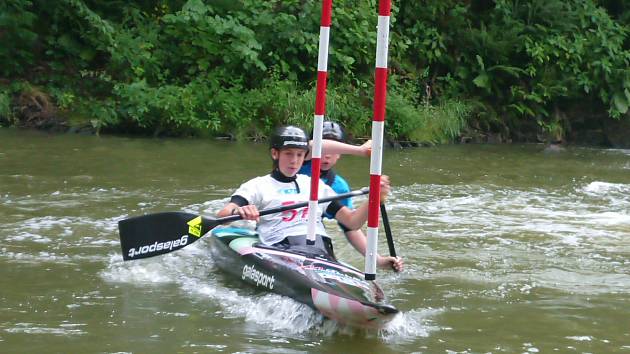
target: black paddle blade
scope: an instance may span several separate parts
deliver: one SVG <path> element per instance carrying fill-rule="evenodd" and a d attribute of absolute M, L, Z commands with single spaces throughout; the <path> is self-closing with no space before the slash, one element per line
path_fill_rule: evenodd
<path fill-rule="evenodd" d="M 163 212 L 121 220 L 118 224 L 123 257 L 124 261 L 151 257 L 180 249 L 196 241 L 203 235 L 219 224 L 213 219 L 202 217 L 195 214 L 183 212 Z"/>

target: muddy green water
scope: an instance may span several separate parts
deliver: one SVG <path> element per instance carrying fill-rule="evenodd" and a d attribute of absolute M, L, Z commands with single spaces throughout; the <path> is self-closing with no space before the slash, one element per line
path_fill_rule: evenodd
<path fill-rule="evenodd" d="M 47 134 L 0 128 L 0 353 L 392 353 L 411 352 L 434 353 L 630 353 L 630 151 L 573 148 L 557 153 L 545 153 L 540 145 L 489 146 L 471 145 L 386 151 L 383 170 L 392 180 L 394 191 L 388 205 L 390 222 L 407 269 L 401 275 L 383 271 L 377 276 L 388 297 L 402 312 L 386 329 L 378 332 L 343 328 L 293 300 L 256 291 L 222 275 L 213 262 L 205 239 L 180 251 L 140 261 L 122 263 L 116 221 L 126 217 L 167 210 L 218 210 L 242 181 L 267 172 L 270 162 L 265 145 L 189 140 L 168 140 Z M 369 159 L 343 157 L 337 170 L 356 187 L 368 185 Z M 343 239 L 333 223 L 329 225 L 339 257 L 362 268 L 362 258 Z M 383 236 L 380 250 L 387 251 Z"/>

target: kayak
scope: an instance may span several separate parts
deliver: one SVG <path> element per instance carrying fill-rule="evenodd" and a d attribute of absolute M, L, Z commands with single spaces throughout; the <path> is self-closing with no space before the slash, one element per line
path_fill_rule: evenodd
<path fill-rule="evenodd" d="M 351 266 L 335 259 L 320 248 L 305 245 L 291 246 L 284 248 L 266 246 L 260 243 L 256 232 L 249 229 L 229 227 L 212 229 L 210 240 L 211 251 L 218 267 L 224 272 L 240 278 L 245 282 L 263 290 L 290 297 L 297 301 L 305 304 L 318 311 L 326 317 L 346 325 L 365 328 L 381 328 L 391 321 L 399 311 L 394 306 L 382 303 L 384 291 L 373 281 L 366 281 L 362 272 Z"/>

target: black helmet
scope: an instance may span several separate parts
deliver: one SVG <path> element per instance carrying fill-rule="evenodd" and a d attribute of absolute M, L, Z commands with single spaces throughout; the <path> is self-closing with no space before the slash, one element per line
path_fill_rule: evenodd
<path fill-rule="evenodd" d="M 338 123 L 330 121 L 323 122 L 322 138 L 327 139 L 334 140 L 340 142 L 345 142 L 345 133 L 341 126 Z"/>
<path fill-rule="evenodd" d="M 305 132 L 301 128 L 294 126 L 286 126 L 277 128 L 271 136 L 270 141 L 270 148 L 280 149 L 289 148 L 295 148 L 302 149 L 308 152 L 309 148 L 309 140 Z"/>

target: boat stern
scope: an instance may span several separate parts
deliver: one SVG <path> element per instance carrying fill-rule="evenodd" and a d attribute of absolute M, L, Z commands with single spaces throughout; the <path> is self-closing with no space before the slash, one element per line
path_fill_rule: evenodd
<path fill-rule="evenodd" d="M 393 319 L 398 312 L 396 308 L 392 306 L 370 303 L 363 303 L 359 301 L 346 298 L 320 290 L 312 288 L 311 291 L 312 300 L 314 305 L 323 315 L 340 323 L 355 326 L 366 328 L 382 328 Z"/>

